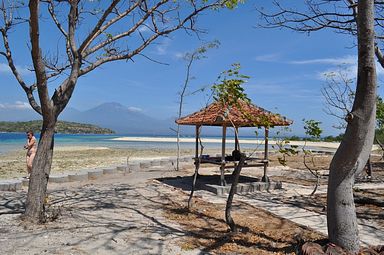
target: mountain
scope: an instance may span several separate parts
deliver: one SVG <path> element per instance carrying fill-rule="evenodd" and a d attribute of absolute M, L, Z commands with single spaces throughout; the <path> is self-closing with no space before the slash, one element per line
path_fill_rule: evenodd
<path fill-rule="evenodd" d="M 140 135 L 167 135 L 173 133 L 169 128 L 173 122 L 165 120 L 159 120 L 146 115 L 143 113 L 137 110 L 129 108 L 118 103 L 105 103 L 85 111 L 76 111 L 72 110 L 64 112 L 60 118 L 62 120 L 93 124 L 96 125 L 111 129 L 118 133 Z"/>

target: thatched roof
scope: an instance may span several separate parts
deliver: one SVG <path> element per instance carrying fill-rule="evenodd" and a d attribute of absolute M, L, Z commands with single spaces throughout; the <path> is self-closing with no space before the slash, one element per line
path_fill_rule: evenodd
<path fill-rule="evenodd" d="M 293 122 L 278 114 L 273 113 L 255 105 L 242 101 L 238 101 L 238 106 L 233 106 L 228 109 L 228 107 L 219 102 L 215 102 L 197 112 L 191 114 L 176 120 L 176 123 L 182 125 L 190 125 L 213 126 L 230 126 L 234 125 L 237 127 L 267 126 L 269 122 L 269 126 L 287 126 L 292 124 Z"/>

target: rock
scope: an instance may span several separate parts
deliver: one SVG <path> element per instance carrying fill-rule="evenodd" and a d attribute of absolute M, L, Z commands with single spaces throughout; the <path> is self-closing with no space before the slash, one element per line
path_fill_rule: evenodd
<path fill-rule="evenodd" d="M 103 169 L 103 174 L 116 174 L 117 172 L 116 166 L 115 168 L 107 168 Z"/>
<path fill-rule="evenodd" d="M 88 179 L 90 180 L 94 180 L 100 178 L 103 174 L 103 169 L 92 169 L 94 170 L 89 170 L 88 173 Z"/>
<path fill-rule="evenodd" d="M 69 182 L 69 178 L 68 175 L 67 175 L 61 174 L 63 175 L 50 175 L 49 180 L 49 182 L 54 183 L 60 183 Z"/>
<path fill-rule="evenodd" d="M 69 181 L 84 181 L 88 180 L 88 172 L 84 171 L 80 171 L 82 172 L 73 173 L 75 174 L 70 174 L 68 175 Z"/>

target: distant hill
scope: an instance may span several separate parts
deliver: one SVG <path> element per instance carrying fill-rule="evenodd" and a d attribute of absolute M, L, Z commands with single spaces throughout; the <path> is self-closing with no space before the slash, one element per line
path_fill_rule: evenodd
<path fill-rule="evenodd" d="M 63 121 L 58 121 L 56 128 L 56 133 L 71 134 L 111 134 L 116 133 L 112 130 L 107 128 L 102 128 L 98 126 L 94 125 Z M 33 120 L 35 121 L 19 122 L 10 122 L 0 121 L 0 132 L 25 132 L 29 130 L 33 130 L 35 132 L 40 132 L 42 124 L 42 120 Z"/>
<path fill-rule="evenodd" d="M 69 111 L 64 111 L 60 117 L 61 120 L 83 122 L 101 126 L 112 129 L 121 134 L 144 135 L 168 135 L 173 133 L 169 128 L 174 125 L 174 121 L 168 120 L 161 120 L 148 116 L 140 111 L 134 110 L 118 103 L 105 103 L 85 111 L 74 111 L 73 109 Z"/>

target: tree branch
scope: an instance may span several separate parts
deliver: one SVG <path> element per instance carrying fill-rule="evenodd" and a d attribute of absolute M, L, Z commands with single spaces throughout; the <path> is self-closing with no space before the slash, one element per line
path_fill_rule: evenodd
<path fill-rule="evenodd" d="M 71 4 L 70 11 L 68 17 L 68 40 L 72 55 L 73 55 L 73 61 L 70 75 L 55 91 L 52 97 L 53 102 L 55 106 L 55 115 L 57 116 L 63 111 L 65 107 L 68 103 L 71 97 L 77 82 L 79 75 L 79 71 L 81 67 L 82 62 L 81 55 L 77 49 L 75 39 L 76 23 L 78 19 L 78 6 L 79 0 L 75 0 L 70 3 Z"/>
<path fill-rule="evenodd" d="M 129 30 L 111 37 L 88 50 L 83 54 L 83 58 L 84 58 L 110 44 L 122 38 L 127 37 L 137 30 L 138 27 L 142 25 L 155 10 L 170 0 L 163 0 L 159 2 L 149 10 L 145 12 L 144 16 L 138 21 Z M 139 4 L 135 5 L 119 16 L 107 23 L 104 27 L 100 29 L 100 31 L 98 35 L 102 32 L 104 32 L 109 26 L 113 24 L 127 15 L 134 9 L 131 8 L 136 8 Z M 142 1 L 138 1 L 137 3 L 141 2 Z"/>
<path fill-rule="evenodd" d="M 66 43 L 66 51 L 68 58 L 69 62 L 72 63 L 73 61 L 73 57 L 71 54 L 71 52 L 69 42 L 68 34 L 63 27 L 57 18 L 55 11 L 55 8 L 52 0 L 49 0 L 48 3 L 48 11 L 50 14 L 50 15 L 56 26 L 63 35 L 65 39 Z"/>
<path fill-rule="evenodd" d="M 41 52 L 39 38 L 39 0 L 32 0 L 29 2 L 30 18 L 30 23 L 29 21 L 30 28 L 31 48 L 31 52 L 33 64 L 35 72 L 36 80 L 36 85 L 38 89 L 39 99 L 40 97 L 41 108 L 42 114 L 51 110 L 51 108 L 47 86 L 47 81 L 45 68 Z"/>
<path fill-rule="evenodd" d="M 0 54 L 4 56 L 7 59 L 8 65 L 19 84 L 25 92 L 27 96 L 29 102 L 31 106 L 37 113 L 42 114 L 41 109 L 41 108 L 34 98 L 33 92 L 35 88 L 35 85 L 29 86 L 26 84 L 20 73 L 17 69 L 12 56 L 12 52 L 10 47 L 7 33 L 9 28 L 10 28 L 12 18 L 10 16 L 8 19 L 7 14 L 3 3 L 2 9 L 3 13 L 3 17 L 5 26 L 4 27 L 0 29 L 2 36 L 5 52 L 0 52 Z"/>
<path fill-rule="evenodd" d="M 378 60 L 378 61 L 383 68 L 384 68 L 384 57 L 382 52 L 378 46 L 376 44 L 375 49 L 375 54 Z"/>
<path fill-rule="evenodd" d="M 312 32 L 327 28 L 335 29 L 336 32 L 347 33 L 356 36 L 357 32 L 358 18 L 357 20 L 358 10 L 358 5 L 356 0 L 345 0 L 345 9 L 339 3 L 340 1 L 306 1 L 307 11 L 301 10 L 299 11 L 291 9 L 285 8 L 277 1 L 273 2 L 277 10 L 273 13 L 268 13 L 259 7 L 257 10 L 261 17 L 264 24 L 258 25 L 264 28 L 281 28 L 281 27 L 300 32 Z M 384 26 L 383 22 L 384 18 L 383 16 L 384 10 L 383 1 L 375 1 L 375 8 L 377 9 L 375 19 L 376 40 L 383 40 Z M 375 54 L 381 66 L 384 68 L 384 58 L 381 49 L 377 42 L 375 49 Z"/>
<path fill-rule="evenodd" d="M 105 21 L 106 19 L 112 12 L 120 1 L 121 0 L 114 0 L 110 5 L 104 12 L 102 16 L 97 23 L 93 29 L 89 34 L 87 37 L 80 46 L 79 48 L 79 52 L 81 53 L 91 44 L 94 39 L 104 31 L 108 26 L 105 26 L 104 30 L 101 27 Z M 119 18 L 121 15 L 121 18 L 125 16 L 134 9 L 136 5 L 140 3 L 141 1 L 139 0 L 139 1 L 125 12 L 126 13 L 118 16 Z M 109 22 L 109 26 L 113 24 L 112 22 Z"/>
<path fill-rule="evenodd" d="M 189 21 L 195 16 L 206 9 L 211 8 L 222 6 L 223 3 L 215 2 L 215 3 L 208 5 L 203 6 L 193 11 L 183 19 L 178 21 L 178 23 L 171 28 L 159 31 L 147 39 L 143 39 L 143 42 L 136 49 L 125 54 L 109 54 L 109 56 L 97 59 L 97 60 L 88 66 L 80 70 L 79 76 L 83 75 L 106 63 L 113 61 L 130 59 L 134 56 L 138 54 L 148 46 L 152 42 L 159 37 L 169 34 L 183 27 Z M 122 38 L 128 36 L 138 28 L 157 8 L 169 0 L 163 0 L 156 5 L 151 8 L 131 29 L 123 33 L 121 33 L 105 41 L 91 49 L 86 53 L 89 54 L 112 42 Z"/>

